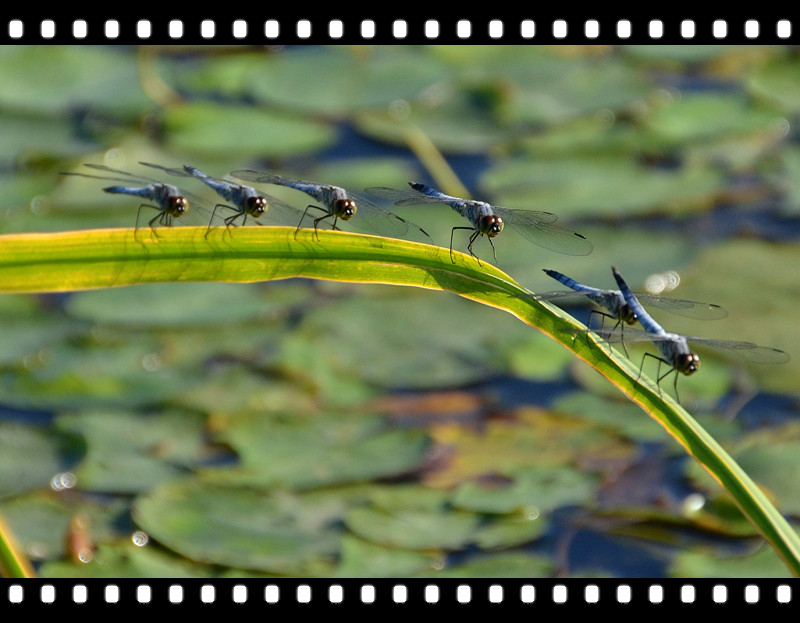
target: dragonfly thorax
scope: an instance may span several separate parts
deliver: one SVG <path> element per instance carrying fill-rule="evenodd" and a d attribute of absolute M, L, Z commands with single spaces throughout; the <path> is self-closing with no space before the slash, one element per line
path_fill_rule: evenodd
<path fill-rule="evenodd" d="M 256 196 L 251 196 L 246 198 L 245 203 L 245 209 L 248 214 L 257 218 L 265 213 L 269 207 L 267 199 L 262 196 L 258 195 Z"/>
<path fill-rule="evenodd" d="M 478 229 L 480 234 L 488 236 L 489 238 L 493 238 L 502 232 L 504 225 L 503 218 L 495 214 L 488 214 L 480 217 L 478 224 Z"/>
<path fill-rule="evenodd" d="M 335 216 L 344 220 L 350 220 L 357 212 L 357 206 L 355 201 L 349 198 L 343 199 L 336 199 L 333 206 Z"/>
<path fill-rule="evenodd" d="M 681 353 L 677 355 L 674 360 L 674 367 L 680 372 L 685 375 L 690 375 L 696 372 L 700 366 L 700 359 L 698 355 L 693 352 L 689 352 L 687 353 Z"/>

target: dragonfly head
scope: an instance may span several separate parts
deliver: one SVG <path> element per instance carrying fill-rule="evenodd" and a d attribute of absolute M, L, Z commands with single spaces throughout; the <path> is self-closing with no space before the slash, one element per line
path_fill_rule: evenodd
<path fill-rule="evenodd" d="M 267 211 L 269 206 L 266 198 L 259 195 L 257 196 L 248 197 L 245 202 L 246 213 L 257 218 L 263 215 Z"/>
<path fill-rule="evenodd" d="M 479 232 L 486 235 L 487 237 L 492 238 L 496 236 L 502 232 L 504 225 L 503 219 L 499 216 L 494 214 L 490 214 L 481 217 L 479 221 Z"/>
<path fill-rule="evenodd" d="M 638 319 L 637 315 L 627 303 L 619 307 L 618 315 L 619 319 L 628 324 L 632 325 L 636 323 Z"/>
<path fill-rule="evenodd" d="M 180 195 L 170 196 L 168 201 L 167 210 L 166 210 L 172 217 L 179 217 L 185 213 L 189 208 L 189 201 L 184 197 Z"/>
<path fill-rule="evenodd" d="M 357 212 L 357 206 L 355 200 L 348 198 L 338 199 L 334 202 L 334 215 L 343 220 L 350 220 Z"/>
<path fill-rule="evenodd" d="M 692 352 L 684 353 L 677 356 L 675 362 L 675 368 L 684 375 L 690 375 L 696 372 L 700 366 L 700 359 L 698 355 Z"/>

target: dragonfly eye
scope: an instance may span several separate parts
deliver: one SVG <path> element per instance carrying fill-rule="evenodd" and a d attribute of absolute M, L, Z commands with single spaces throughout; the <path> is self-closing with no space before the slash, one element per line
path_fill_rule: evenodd
<path fill-rule="evenodd" d="M 247 213 L 255 217 L 258 217 L 264 214 L 268 208 L 268 202 L 266 198 L 262 196 L 256 196 L 247 198 Z"/>
<path fill-rule="evenodd" d="M 700 359 L 698 355 L 692 352 L 678 355 L 675 367 L 684 375 L 690 375 L 697 371 L 700 366 Z"/>
<path fill-rule="evenodd" d="M 504 224 L 503 220 L 500 216 L 494 215 L 486 215 L 481 218 L 479 222 L 479 230 L 481 234 L 486 234 L 489 238 L 493 238 L 503 231 Z"/>
<path fill-rule="evenodd" d="M 345 220 L 350 220 L 357 212 L 357 206 L 355 201 L 351 199 L 341 199 L 336 201 L 335 206 L 335 213 L 338 218 Z"/>
<path fill-rule="evenodd" d="M 638 319 L 637 315 L 636 315 L 627 303 L 620 308 L 619 313 L 619 318 L 626 323 L 631 325 L 636 323 Z"/>
<path fill-rule="evenodd" d="M 175 196 L 170 198 L 169 209 L 169 213 L 174 216 L 180 216 L 184 213 L 189 209 L 189 202 L 185 197 L 181 196 Z"/>

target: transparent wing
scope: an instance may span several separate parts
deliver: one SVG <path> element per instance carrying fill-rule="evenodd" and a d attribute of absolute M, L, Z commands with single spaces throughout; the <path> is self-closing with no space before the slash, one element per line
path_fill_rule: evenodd
<path fill-rule="evenodd" d="M 432 197 L 412 190 L 402 190 L 385 187 L 370 187 L 364 190 L 369 195 L 390 201 L 399 206 L 419 205 L 439 203 L 440 204 L 447 204 L 447 200 L 443 198 Z"/>
<path fill-rule="evenodd" d="M 709 320 L 727 318 L 728 312 L 725 308 L 715 304 L 670 298 L 652 294 L 636 293 L 635 296 L 642 304 L 654 306 L 674 314 L 691 318 Z"/>
<path fill-rule="evenodd" d="M 80 172 L 61 172 L 62 175 L 67 175 L 106 180 L 128 183 L 138 183 L 147 185 L 155 183 L 159 183 L 158 180 L 116 169 L 102 165 L 86 163 L 85 167 L 115 174 L 111 176 L 94 175 Z"/>
<path fill-rule="evenodd" d="M 144 162 L 139 161 L 139 164 L 160 170 L 174 176 L 185 177 L 193 177 L 192 174 L 182 168 L 173 168 L 160 165 L 152 163 Z"/>
<path fill-rule="evenodd" d="M 557 218 L 554 214 L 544 212 L 520 210 L 498 207 L 492 208 L 508 224 L 516 231 L 531 242 L 547 249 L 565 254 L 579 256 L 591 254 L 593 246 L 583 235 L 562 227 L 552 224 Z"/>
<path fill-rule="evenodd" d="M 317 188 L 321 186 L 319 183 L 311 181 L 294 178 L 287 178 L 279 175 L 249 170 L 237 170 L 230 173 L 232 177 L 243 180 L 257 183 L 274 184 L 291 187 L 305 191 L 310 188 Z"/>
<path fill-rule="evenodd" d="M 431 238 L 427 232 L 416 224 L 382 208 L 368 199 L 362 194 L 347 190 L 348 195 L 355 200 L 358 207 L 358 211 L 351 221 L 347 221 L 349 226 L 351 222 L 354 229 L 362 228 L 371 232 L 386 236 L 400 238 L 410 238 L 417 241 L 430 242 Z"/>

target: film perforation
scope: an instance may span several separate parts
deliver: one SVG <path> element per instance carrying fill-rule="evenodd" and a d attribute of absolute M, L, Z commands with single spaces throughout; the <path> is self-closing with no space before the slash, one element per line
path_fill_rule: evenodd
<path fill-rule="evenodd" d="M 98 41 L 110 43 L 121 42 L 148 43 L 165 41 L 169 43 L 202 42 L 233 42 L 252 43 L 284 40 L 291 43 L 368 41 L 411 42 L 448 42 L 473 43 L 510 42 L 551 43 L 604 40 L 615 42 L 636 41 L 687 43 L 707 40 L 713 42 L 787 42 L 794 30 L 790 17 L 733 19 L 697 19 L 693 18 L 632 20 L 627 18 L 575 19 L 555 18 L 490 19 L 390 18 L 379 20 L 341 17 L 282 19 L 266 15 L 259 19 L 201 19 L 166 18 L 162 20 L 144 16 L 130 21 L 121 21 L 114 18 L 74 19 L 45 17 L 37 19 L 12 18 L 6 21 L 3 36 L 8 43 L 42 42 L 49 43 Z"/>
<path fill-rule="evenodd" d="M 787 582 L 699 580 L 672 581 L 521 581 L 493 580 L 423 581 L 383 580 L 379 581 L 321 580 L 268 581 L 232 580 L 177 581 L 173 580 L 93 581 L 42 580 L 8 584 L 4 600 L 10 605 L 154 605 L 199 606 L 244 604 L 265 606 L 340 605 L 384 606 L 395 607 L 404 605 L 425 604 L 433 606 L 478 605 L 553 606 L 621 606 L 625 607 L 674 605 L 695 606 L 747 606 L 788 604 L 792 602 L 791 586 Z"/>

